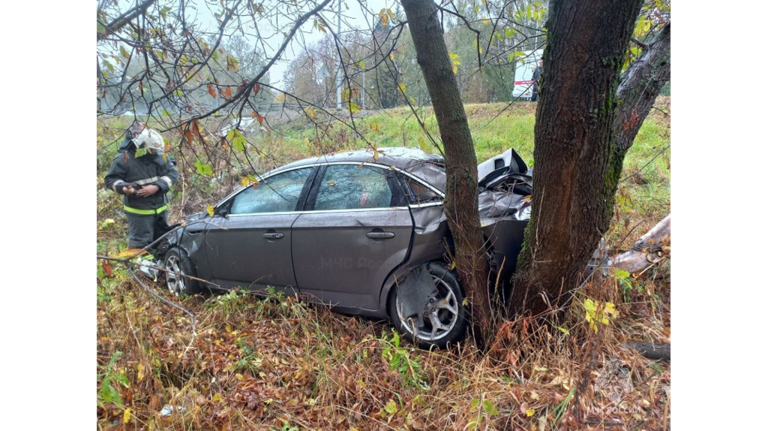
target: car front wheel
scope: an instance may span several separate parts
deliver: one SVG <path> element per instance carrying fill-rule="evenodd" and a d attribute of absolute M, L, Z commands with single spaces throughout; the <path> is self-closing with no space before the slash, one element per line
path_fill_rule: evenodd
<path fill-rule="evenodd" d="M 169 290 L 176 295 L 183 293 L 191 295 L 202 291 L 200 282 L 187 276 L 195 277 L 196 275 L 193 265 L 186 252 L 178 247 L 174 247 L 167 252 L 164 260 L 166 283 Z"/>
<path fill-rule="evenodd" d="M 392 321 L 397 330 L 404 334 L 406 338 L 424 348 L 432 346 L 443 348 L 450 342 L 456 342 L 462 340 L 465 336 L 469 315 L 468 311 L 462 304 L 464 296 L 461 290 L 456 276 L 441 265 L 434 263 L 429 263 L 426 267 L 431 279 L 432 286 L 423 286 L 423 294 L 417 295 L 417 303 L 413 303 L 414 295 L 397 294 L 399 289 L 414 288 L 406 283 L 394 287 L 389 302 L 389 313 Z M 412 301 L 408 305 L 405 301 Z"/>

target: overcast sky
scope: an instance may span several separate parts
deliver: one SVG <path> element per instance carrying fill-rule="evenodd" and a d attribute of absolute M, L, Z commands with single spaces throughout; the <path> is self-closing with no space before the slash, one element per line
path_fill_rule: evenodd
<path fill-rule="evenodd" d="M 382 9 L 390 8 L 393 13 L 397 10 L 398 2 L 391 0 L 333 0 L 321 15 L 326 22 L 331 26 L 333 32 L 338 32 L 337 12 L 341 1 L 341 33 L 355 29 L 364 30 L 371 27 Z M 319 42 L 326 34 L 313 27 L 313 20 L 310 19 L 303 25 L 281 57 L 269 70 L 271 84 L 280 87 L 283 75 L 291 61 L 302 51 L 304 46 L 310 46 Z M 197 21 L 214 30 L 218 25 L 210 10 L 204 3 L 197 8 Z M 272 30 L 272 23 L 259 29 L 273 53 L 279 47 L 283 40 L 282 35 L 273 33 L 267 33 L 264 29 Z M 281 25 L 286 26 L 292 22 L 286 19 Z M 367 9 L 369 13 L 363 12 L 363 7 Z M 252 30 L 246 30 L 246 33 L 252 33 Z M 216 2 L 213 7 L 220 6 Z"/>

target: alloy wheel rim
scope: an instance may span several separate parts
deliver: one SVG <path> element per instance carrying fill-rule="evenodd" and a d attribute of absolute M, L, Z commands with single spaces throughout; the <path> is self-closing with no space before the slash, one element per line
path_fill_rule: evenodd
<path fill-rule="evenodd" d="M 180 266 L 180 259 L 176 256 L 169 256 L 167 260 L 167 266 L 168 272 L 166 272 L 167 282 L 168 287 L 171 292 L 178 295 L 180 292 L 184 291 L 184 281 L 182 276 L 183 272 Z"/>
<path fill-rule="evenodd" d="M 459 305 L 453 292 L 449 285 L 443 280 L 433 275 L 432 277 L 438 292 L 426 303 L 422 311 L 422 317 L 425 325 L 419 328 L 414 328 L 415 322 L 412 318 L 403 318 L 402 313 L 402 304 L 398 295 L 396 305 L 398 317 L 406 331 L 421 340 L 426 341 L 434 341 L 444 337 L 456 326 L 459 316 Z"/>

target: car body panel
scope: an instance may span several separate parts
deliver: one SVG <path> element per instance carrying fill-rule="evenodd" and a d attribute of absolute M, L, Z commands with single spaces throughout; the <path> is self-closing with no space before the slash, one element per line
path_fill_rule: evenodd
<path fill-rule="evenodd" d="M 511 287 L 512 276 L 516 269 L 518 256 L 522 248 L 524 237 L 524 232 L 528 222 L 527 220 L 516 220 L 513 216 L 508 216 L 501 219 L 489 220 L 481 220 L 481 224 L 484 235 L 492 246 L 491 248 L 492 258 L 492 265 L 501 288 L 505 295 L 508 294 Z"/>
<path fill-rule="evenodd" d="M 208 248 L 204 247 L 205 241 L 205 233 L 209 225 L 212 221 L 208 215 L 200 213 L 189 217 L 189 224 L 180 226 L 176 231 L 175 235 L 170 237 L 164 247 L 161 246 L 160 250 L 172 246 L 177 246 L 181 248 L 185 251 L 195 266 L 197 277 L 206 280 L 211 280 L 213 279 L 206 252 Z"/>
<path fill-rule="evenodd" d="M 407 207 L 351 211 L 308 212 L 301 215 L 293 226 L 293 249 L 294 269 L 300 291 L 314 296 L 324 303 L 336 306 L 352 306 L 373 310 L 378 309 L 381 288 L 389 273 L 403 262 L 409 251 L 413 223 Z"/>
<path fill-rule="evenodd" d="M 292 226 L 299 217 L 299 212 L 290 213 L 230 215 L 226 217 L 216 216 L 205 231 L 205 244 L 207 260 L 210 267 L 213 281 L 225 289 L 241 286 L 259 290 L 271 285 L 280 291 L 291 292 L 297 285 L 291 261 Z"/>

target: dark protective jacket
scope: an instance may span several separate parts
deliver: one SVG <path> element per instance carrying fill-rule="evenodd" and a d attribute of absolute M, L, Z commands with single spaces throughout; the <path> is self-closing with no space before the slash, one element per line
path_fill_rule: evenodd
<path fill-rule="evenodd" d="M 154 214 L 159 213 L 167 209 L 167 199 L 166 194 L 172 185 L 178 181 L 178 173 L 170 158 L 147 153 L 139 157 L 135 156 L 136 150 L 135 145 L 130 145 L 116 156 L 105 178 L 105 187 L 122 194 L 122 187 L 132 184 L 143 186 L 152 184 L 156 185 L 161 189 L 156 193 L 147 197 L 125 195 L 123 200 L 126 212 L 137 214 Z"/>

